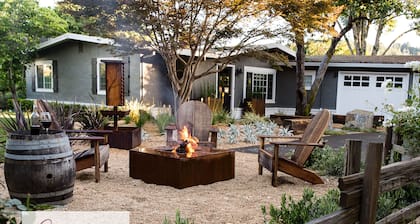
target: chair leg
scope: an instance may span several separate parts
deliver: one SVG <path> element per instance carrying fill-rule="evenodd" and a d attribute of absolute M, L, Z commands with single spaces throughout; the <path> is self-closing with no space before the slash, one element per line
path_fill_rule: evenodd
<path fill-rule="evenodd" d="M 277 187 L 278 185 L 277 176 L 278 166 L 279 158 L 278 160 L 279 154 L 279 145 L 275 144 L 274 146 L 273 153 L 272 168 L 272 185 L 273 187 Z"/>
<path fill-rule="evenodd" d="M 258 169 L 258 174 L 261 175 L 263 174 L 263 169 L 262 165 L 259 164 Z"/>
<path fill-rule="evenodd" d="M 108 172 L 108 162 L 107 160 L 104 164 L 104 172 Z"/>

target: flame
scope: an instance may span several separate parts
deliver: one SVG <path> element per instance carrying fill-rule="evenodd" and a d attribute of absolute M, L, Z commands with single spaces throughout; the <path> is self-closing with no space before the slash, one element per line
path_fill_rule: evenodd
<path fill-rule="evenodd" d="M 179 131 L 180 140 L 184 141 L 186 153 L 188 158 L 192 156 L 192 154 L 198 146 L 198 142 L 199 142 L 198 138 L 191 136 L 191 134 L 189 132 L 187 127 L 185 125 L 182 130 Z M 180 148 L 179 147 L 179 145 L 172 150 L 172 152 L 176 152 L 176 149 Z"/>

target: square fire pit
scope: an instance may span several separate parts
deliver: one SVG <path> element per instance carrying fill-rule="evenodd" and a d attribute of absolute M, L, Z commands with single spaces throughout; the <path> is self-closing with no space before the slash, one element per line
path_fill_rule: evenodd
<path fill-rule="evenodd" d="M 234 178 L 235 162 L 235 153 L 231 150 L 220 150 L 216 149 L 200 150 L 195 151 L 189 159 L 185 153 L 179 153 L 171 152 L 171 147 L 160 147 L 155 149 L 143 148 L 131 149 L 129 153 L 129 175 L 133 178 L 142 180 L 147 183 L 171 186 L 180 189 L 193 186 L 209 184 L 214 182 L 228 180 Z"/>

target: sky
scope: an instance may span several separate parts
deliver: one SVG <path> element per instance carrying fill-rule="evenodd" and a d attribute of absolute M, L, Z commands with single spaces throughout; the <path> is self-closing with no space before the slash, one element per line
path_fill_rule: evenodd
<path fill-rule="evenodd" d="M 403 32 L 409 29 L 409 23 L 406 19 L 402 18 L 399 18 L 395 30 L 391 32 L 384 33 L 382 38 L 381 39 L 382 43 L 387 46 L 394 38 Z M 401 43 L 410 42 L 410 45 L 420 47 L 420 37 L 415 34 L 415 32 L 411 32 L 411 33 L 405 35 L 397 41 L 397 43 Z M 39 2 L 40 6 L 45 7 L 53 7 L 58 0 L 39 0 Z M 369 35 L 368 41 L 373 43 L 374 39 L 374 35 Z"/>

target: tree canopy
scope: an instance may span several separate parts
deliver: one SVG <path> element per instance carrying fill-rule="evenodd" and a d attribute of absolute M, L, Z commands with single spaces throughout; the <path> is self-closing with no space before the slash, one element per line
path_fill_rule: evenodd
<path fill-rule="evenodd" d="M 67 28 L 67 23 L 62 19 L 51 9 L 39 7 L 37 1 L 33 0 L 5 0 L 0 2 L 0 82 L 2 82 L 0 86 L 0 92 L 10 92 L 16 97 L 17 89 L 24 89 L 24 65 L 30 61 L 41 38 L 52 36 L 66 32 Z"/>
<path fill-rule="evenodd" d="M 264 15 L 265 11 L 261 10 L 262 5 L 257 1 L 235 0 L 228 1 L 224 0 L 186 0 L 182 1 L 164 0 L 119 0 L 111 1 L 106 7 L 104 1 L 93 1 L 97 4 L 93 7 L 98 14 L 106 14 L 105 21 L 101 19 L 88 7 L 91 1 L 66 0 L 62 6 L 66 6 L 66 12 L 90 21 L 98 27 L 101 27 L 124 47 L 125 46 L 131 50 L 140 50 L 146 48 L 157 51 L 164 59 L 172 86 L 181 103 L 190 97 L 193 82 L 202 77 L 216 72 L 216 68 L 221 69 L 239 53 L 243 53 L 246 48 L 256 41 L 271 34 L 267 25 L 270 18 Z M 219 66 L 214 66 L 204 70 L 198 69 L 210 54 Z M 72 12 L 69 8 L 80 9 L 76 12 Z M 110 15 L 108 10 L 115 11 Z"/>

